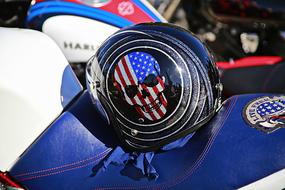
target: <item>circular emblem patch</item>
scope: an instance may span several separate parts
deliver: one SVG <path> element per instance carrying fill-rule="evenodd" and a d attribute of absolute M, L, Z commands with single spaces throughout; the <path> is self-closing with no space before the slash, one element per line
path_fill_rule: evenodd
<path fill-rule="evenodd" d="M 250 102 L 244 107 L 243 111 L 243 115 L 244 119 L 250 126 L 267 133 L 270 133 L 280 128 L 284 128 L 285 126 L 285 96 L 265 96 L 256 99 Z"/>

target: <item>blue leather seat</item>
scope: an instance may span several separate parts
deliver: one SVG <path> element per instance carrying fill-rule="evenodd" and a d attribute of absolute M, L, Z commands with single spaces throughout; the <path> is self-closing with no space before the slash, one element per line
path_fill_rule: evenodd
<path fill-rule="evenodd" d="M 262 95 L 250 95 L 234 96 L 227 100 L 217 115 L 205 126 L 198 131 L 184 147 L 165 152 L 156 153 L 152 162 L 160 177 L 155 181 L 149 181 L 132 168 L 110 165 L 105 172 L 94 174 L 96 164 L 106 159 L 118 142 L 112 131 L 96 108 L 92 106 L 88 93 L 84 92 L 79 99 L 60 116 L 27 150 L 12 168 L 9 173 L 28 189 L 39 189 L 43 190 L 58 189 L 163 189 L 236 189 L 285 168 L 285 129 L 280 129 L 270 134 L 266 134 L 248 126 L 242 118 L 242 109 L 249 101 Z"/>

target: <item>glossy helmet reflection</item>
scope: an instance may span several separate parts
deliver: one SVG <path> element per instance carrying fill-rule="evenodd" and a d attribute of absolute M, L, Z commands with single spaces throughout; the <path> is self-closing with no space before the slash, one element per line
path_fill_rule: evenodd
<path fill-rule="evenodd" d="M 173 25 L 162 23 L 149 23 L 131 26 L 121 30 L 107 39 L 99 49 L 94 57 L 91 58 L 87 66 L 87 80 L 90 92 L 96 101 L 100 101 L 106 111 L 111 123 L 124 145 L 131 150 L 138 150 L 142 151 L 155 150 L 164 145 L 195 131 L 213 117 L 219 105 L 221 94 L 221 86 L 216 68 L 212 56 L 204 45 L 192 34 L 183 29 Z"/>

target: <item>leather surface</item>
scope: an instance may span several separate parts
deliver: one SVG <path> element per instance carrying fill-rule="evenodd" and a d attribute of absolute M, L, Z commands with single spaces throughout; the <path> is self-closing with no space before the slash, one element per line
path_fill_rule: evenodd
<path fill-rule="evenodd" d="M 156 181 L 148 181 L 131 168 L 124 168 L 117 166 L 109 166 L 104 173 L 94 174 L 95 165 L 106 158 L 117 144 L 116 137 L 97 109 L 92 106 L 88 95 L 86 91 L 72 106 L 55 121 L 21 157 L 9 173 L 28 189 L 155 189 L 235 189 L 262 178 L 279 170 L 285 168 L 285 143 L 284 139 L 285 129 L 280 129 L 268 135 L 248 126 L 242 118 L 242 109 L 249 101 L 263 95 L 249 95 L 235 96 L 227 100 L 217 115 L 205 126 L 198 131 L 184 147 L 166 152 L 156 153 L 152 162 L 160 176 Z"/>
<path fill-rule="evenodd" d="M 285 62 L 284 60 L 277 63 L 279 64 L 248 67 L 235 68 L 222 71 L 221 80 L 224 88 L 223 93 L 227 97 L 238 94 L 253 93 L 284 93 L 285 86 L 283 80 L 283 74 L 285 70 Z"/>

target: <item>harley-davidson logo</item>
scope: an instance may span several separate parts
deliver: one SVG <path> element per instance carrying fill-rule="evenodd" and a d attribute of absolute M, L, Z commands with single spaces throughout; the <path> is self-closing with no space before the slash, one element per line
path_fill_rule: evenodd
<path fill-rule="evenodd" d="M 244 107 L 243 111 L 243 115 L 244 119 L 250 126 L 267 133 L 270 133 L 280 128 L 284 128 L 285 126 L 285 96 L 265 96 L 256 99 L 250 102 Z"/>
<path fill-rule="evenodd" d="M 84 50 L 95 51 L 97 48 L 92 44 L 79 43 L 75 42 L 63 42 L 63 47 L 64 49 L 77 50 Z"/>
<path fill-rule="evenodd" d="M 134 14 L 134 7 L 132 3 L 133 2 L 124 1 L 120 3 L 119 2 L 118 9 L 119 14 L 123 16 L 130 15 Z"/>

